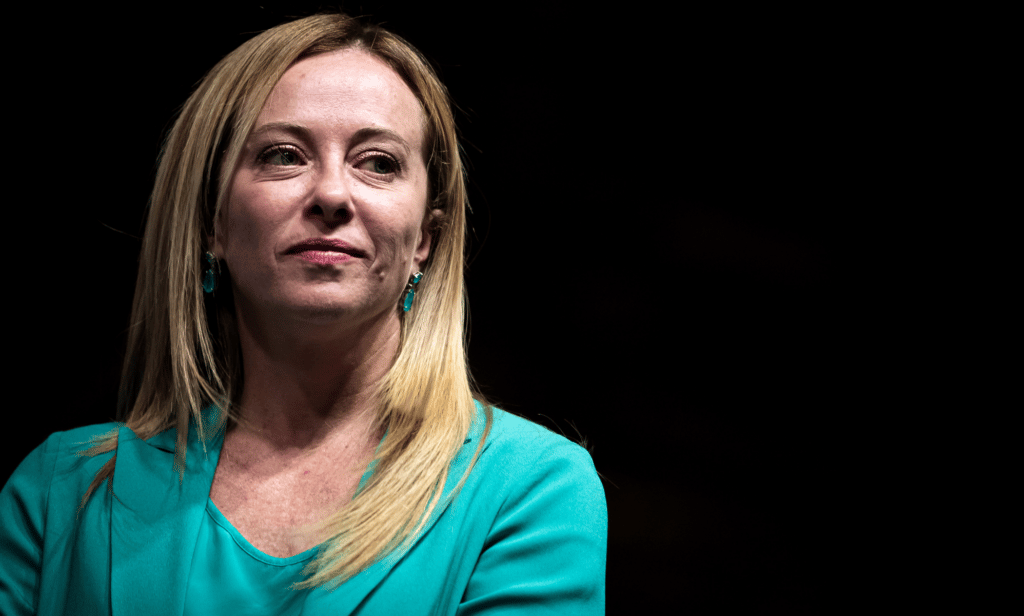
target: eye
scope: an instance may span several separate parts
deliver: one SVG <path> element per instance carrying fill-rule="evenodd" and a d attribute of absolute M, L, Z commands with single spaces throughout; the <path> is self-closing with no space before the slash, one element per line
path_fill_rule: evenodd
<path fill-rule="evenodd" d="M 276 166 L 292 166 L 301 164 L 302 161 L 299 152 L 293 148 L 286 146 L 272 146 L 261 153 L 258 158 L 258 163 Z"/>
<path fill-rule="evenodd" d="M 357 167 L 365 171 L 378 175 L 392 175 L 398 172 L 400 169 L 398 161 L 389 155 L 381 153 L 372 153 L 358 162 Z"/>

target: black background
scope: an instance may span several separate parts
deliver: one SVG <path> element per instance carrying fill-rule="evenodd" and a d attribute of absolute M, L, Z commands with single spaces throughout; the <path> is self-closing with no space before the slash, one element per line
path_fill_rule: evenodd
<path fill-rule="evenodd" d="M 848 233 L 866 208 L 878 178 L 894 173 L 878 134 L 898 113 L 902 71 L 882 50 L 891 48 L 886 28 L 855 13 L 784 13 L 778 9 L 637 11 L 625 4 L 604 10 L 564 6 L 474 5 L 431 8 L 348 2 L 346 12 L 367 15 L 409 40 L 429 57 L 451 91 L 468 159 L 472 213 L 468 281 L 471 311 L 470 363 L 483 392 L 503 407 L 586 443 L 605 482 L 610 517 L 607 600 L 609 613 L 654 613 L 666 604 L 690 613 L 821 613 L 844 603 L 831 590 L 858 535 L 844 461 L 862 396 L 863 358 L 849 349 L 864 341 L 864 303 L 849 272 L 874 249 L 865 241 L 851 254 Z M 8 300 L 16 313 L 17 367 L 10 390 L 31 396 L 17 441 L 8 444 L 4 475 L 52 431 L 112 420 L 144 212 L 161 140 L 195 83 L 217 60 L 258 31 L 315 11 L 318 5 L 291 1 L 220 13 L 174 5 L 137 12 L 74 11 L 11 26 L 39 31 L 9 76 L 19 110 L 6 119 L 18 144 L 7 178 L 20 206 L 13 208 Z"/>

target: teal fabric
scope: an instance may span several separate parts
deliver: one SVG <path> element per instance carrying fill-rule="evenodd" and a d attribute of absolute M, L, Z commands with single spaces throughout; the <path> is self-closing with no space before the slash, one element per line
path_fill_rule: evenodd
<path fill-rule="evenodd" d="M 239 616 L 260 616 L 268 614 L 300 614 L 305 594 L 289 590 L 290 585 L 302 580 L 302 568 L 317 555 L 316 547 L 289 558 L 278 558 L 264 554 L 251 545 L 226 519 L 211 500 L 208 504 L 200 526 L 185 599 L 185 614 L 231 614 Z"/>
<path fill-rule="evenodd" d="M 478 462 L 458 495 L 452 490 L 467 467 L 484 432 L 484 411 L 480 410 L 465 444 L 455 460 L 440 505 L 407 552 L 390 554 L 332 592 L 324 587 L 302 592 L 289 589 L 318 548 L 283 560 L 258 552 L 232 527 L 208 497 L 222 441 L 216 437 L 205 448 L 191 431 L 183 482 L 173 470 L 174 434 L 169 431 L 142 442 L 126 427 L 108 423 L 54 434 L 22 462 L 0 494 L 0 614 L 162 615 L 325 614 L 395 615 L 444 614 L 603 614 L 607 524 L 606 497 L 588 453 L 579 446 L 524 419 L 494 409 L 492 428 Z M 92 457 L 76 456 L 91 436 L 118 428 L 117 465 L 111 492 L 103 485 L 76 517 L 78 504 L 93 476 L 112 453 Z"/>

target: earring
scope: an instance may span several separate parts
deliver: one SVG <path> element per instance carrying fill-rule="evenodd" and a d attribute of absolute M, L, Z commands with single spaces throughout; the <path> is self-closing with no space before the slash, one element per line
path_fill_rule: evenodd
<path fill-rule="evenodd" d="M 220 268 L 219 261 L 212 252 L 207 251 L 204 256 L 207 263 L 207 268 L 203 273 L 202 282 L 202 286 L 205 293 L 210 294 L 214 292 L 217 287 Z"/>
<path fill-rule="evenodd" d="M 414 300 L 415 292 L 414 285 L 418 284 L 423 276 L 422 272 L 418 272 L 412 276 L 412 277 L 407 285 L 403 303 L 403 312 L 408 312 L 411 308 Z"/>

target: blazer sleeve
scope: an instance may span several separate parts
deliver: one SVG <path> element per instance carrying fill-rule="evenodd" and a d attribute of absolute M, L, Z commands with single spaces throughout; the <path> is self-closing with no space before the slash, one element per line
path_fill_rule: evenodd
<path fill-rule="evenodd" d="M 482 615 L 604 615 L 607 538 L 607 509 L 604 491 L 589 454 L 581 447 L 566 440 L 562 441 L 533 460 L 520 460 L 511 476 L 506 498 L 491 529 L 473 572 L 465 595 L 457 613 L 461 616 Z"/>
<path fill-rule="evenodd" d="M 35 614 L 38 601 L 38 592 L 42 568 L 43 544 L 45 529 L 45 514 L 61 433 L 55 433 L 23 460 L 0 491 L 0 600 L 0 614 L 18 616 Z"/>

